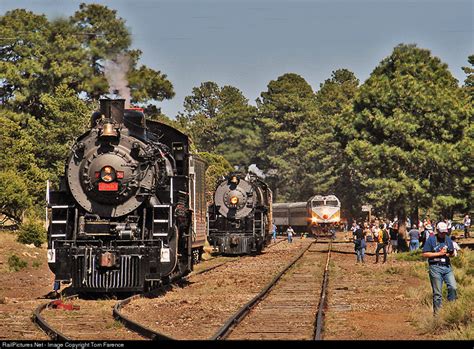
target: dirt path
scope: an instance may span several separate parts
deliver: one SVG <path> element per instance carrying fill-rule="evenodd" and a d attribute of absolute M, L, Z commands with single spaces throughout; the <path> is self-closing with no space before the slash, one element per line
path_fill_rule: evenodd
<path fill-rule="evenodd" d="M 410 274 L 410 263 L 395 260 L 393 256 L 389 254 L 387 263 L 374 264 L 376 256 L 366 256 L 364 264 L 357 264 L 352 243 L 335 245 L 336 250 L 346 253 L 333 253 L 331 258 L 328 297 L 328 308 L 325 323 L 324 339 L 353 340 L 407 340 L 434 339 L 425 334 L 421 335 L 409 321 L 410 312 L 412 311 L 414 299 L 410 298 L 408 290 L 420 286 L 421 282 L 418 278 Z"/>
<path fill-rule="evenodd" d="M 410 313 L 416 300 L 410 297 L 409 289 L 422 286 L 422 281 L 410 273 L 411 262 L 394 261 L 393 255 L 389 255 L 389 261 L 385 264 L 373 264 L 376 256 L 366 256 L 366 265 L 356 265 L 352 243 L 334 245 L 335 249 L 345 253 L 333 253 L 329 281 L 328 309 L 323 339 L 435 339 L 427 335 L 420 335 L 409 321 Z M 46 249 L 24 246 L 15 241 L 16 236 L 10 232 L 0 232 L 0 339 L 48 339 L 46 335 L 33 324 L 30 317 L 37 305 L 46 301 L 38 298 L 50 291 L 54 277 L 48 268 L 46 260 Z M 178 288 L 149 307 L 146 317 L 152 321 L 149 326 L 156 325 L 167 327 L 170 333 L 179 337 L 177 332 L 182 332 L 183 324 L 190 325 L 192 319 L 206 324 L 216 311 L 222 311 L 227 309 L 219 309 L 217 299 L 227 298 L 224 308 L 232 310 L 247 299 L 242 291 L 232 294 L 226 293 L 227 288 L 231 288 L 238 284 L 238 289 L 243 290 L 242 283 L 244 279 L 236 270 L 232 277 L 222 280 L 218 280 L 226 269 L 242 268 L 241 263 L 231 263 L 225 267 L 216 269 L 216 273 L 204 274 L 195 280 L 191 279 L 190 289 L 201 285 L 205 292 L 196 294 L 191 298 L 183 296 L 190 290 Z M 26 261 L 29 265 L 20 271 L 9 271 L 8 258 L 14 254 Z M 190 303 L 200 303 L 203 310 L 199 313 L 186 313 L 187 308 L 191 307 Z M 161 316 L 168 313 L 173 314 L 174 306 L 181 315 L 178 322 Z M 193 335 L 186 338 L 207 338 L 215 329 L 215 324 L 209 323 L 210 329 L 204 336 Z M 157 312 L 164 323 L 153 323 L 153 319 Z M 209 266 L 210 261 L 197 266 L 197 270 Z M 256 292 L 264 283 L 254 285 Z M 295 248 L 303 241 L 295 239 Z M 214 297 L 215 302 L 205 300 Z M 284 243 L 274 248 L 283 247 Z"/>
<path fill-rule="evenodd" d="M 204 274 L 190 276 L 185 287 L 174 287 L 165 294 L 157 298 L 149 299 L 138 299 L 133 301 L 123 309 L 124 315 L 148 327 L 173 338 L 192 340 L 198 339 L 203 340 L 210 338 L 225 322 L 232 314 L 256 295 L 265 285 L 309 244 L 313 241 L 297 239 L 291 244 L 284 242 L 266 250 L 260 255 L 240 258 L 237 262 L 228 264 Z"/>
<path fill-rule="evenodd" d="M 54 278 L 47 265 L 46 249 L 23 245 L 16 241 L 16 235 L 11 232 L 1 232 L 0 234 L 0 339 L 15 339 L 30 340 L 35 339 L 44 340 L 49 338 L 31 321 L 31 317 L 36 307 L 45 302 L 45 299 L 37 299 L 51 291 Z M 26 267 L 18 271 L 14 271 L 10 269 L 9 258 L 15 254 L 20 260 L 28 263 Z"/>

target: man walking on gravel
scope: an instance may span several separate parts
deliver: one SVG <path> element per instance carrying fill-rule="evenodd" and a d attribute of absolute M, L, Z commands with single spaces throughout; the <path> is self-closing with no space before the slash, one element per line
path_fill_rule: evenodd
<path fill-rule="evenodd" d="M 423 257 L 428 258 L 429 268 L 429 275 L 433 293 L 433 309 L 435 316 L 442 306 L 442 286 L 444 281 L 447 285 L 448 295 L 447 297 L 448 301 L 454 301 L 457 297 L 456 291 L 457 287 L 453 271 L 450 262 L 450 257 L 454 256 L 454 247 L 451 238 L 447 235 L 448 229 L 446 223 L 440 222 L 437 227 L 437 234 L 428 237 L 423 248 Z"/>

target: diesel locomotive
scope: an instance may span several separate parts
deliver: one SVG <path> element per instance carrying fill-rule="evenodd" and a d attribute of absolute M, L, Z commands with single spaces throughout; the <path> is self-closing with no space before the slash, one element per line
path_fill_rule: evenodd
<path fill-rule="evenodd" d="M 145 119 L 143 112 L 137 108 L 125 109 L 123 99 L 101 99 L 100 111 L 93 113 L 89 130 L 79 137 L 71 148 L 58 189 L 49 193 L 48 263 L 56 281 L 69 282 L 76 292 L 143 292 L 155 284 L 165 283 L 189 273 L 202 253 L 206 237 L 205 162 L 189 152 L 189 138 L 178 130 L 165 124 Z"/>
<path fill-rule="evenodd" d="M 246 174 L 234 172 L 226 176 L 218 183 L 213 196 L 214 201 L 208 208 L 208 240 L 213 249 L 219 253 L 229 255 L 248 254 L 259 253 L 271 241 L 272 215 L 272 192 L 266 183 L 261 180 L 258 176 L 250 172 Z"/>
<path fill-rule="evenodd" d="M 273 204 L 273 210 L 274 224 L 282 231 L 286 230 L 288 226 L 292 226 L 294 230 L 300 233 L 308 233 L 315 236 L 326 235 L 330 234 L 330 230 L 336 228 L 341 222 L 341 204 L 339 199 L 334 195 L 314 195 L 305 202 L 285 203 L 277 203 Z"/>

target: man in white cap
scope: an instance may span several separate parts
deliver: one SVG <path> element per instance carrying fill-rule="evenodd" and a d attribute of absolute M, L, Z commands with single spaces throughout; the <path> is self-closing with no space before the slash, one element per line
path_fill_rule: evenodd
<path fill-rule="evenodd" d="M 434 314 L 437 314 L 442 304 L 442 287 L 444 281 L 446 283 L 448 291 L 448 301 L 454 301 L 457 297 L 456 291 L 457 287 L 453 272 L 450 263 L 450 259 L 454 254 L 454 247 L 451 238 L 447 235 L 448 229 L 446 223 L 440 222 L 437 226 L 437 234 L 428 236 L 423 248 L 423 257 L 428 258 L 429 268 L 429 275 L 433 293 L 433 306 Z"/>

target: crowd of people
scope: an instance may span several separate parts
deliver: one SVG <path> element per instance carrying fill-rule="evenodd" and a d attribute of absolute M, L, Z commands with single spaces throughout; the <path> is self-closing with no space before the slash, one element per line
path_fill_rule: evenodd
<path fill-rule="evenodd" d="M 451 265 L 450 258 L 457 256 L 460 247 L 456 241 L 456 236 L 451 234 L 453 229 L 451 220 L 447 219 L 434 222 L 427 218 L 417 223 L 406 222 L 406 235 L 399 230 L 399 223 L 397 219 L 393 221 L 386 221 L 376 220 L 372 222 L 354 222 L 351 228 L 356 256 L 356 263 L 364 263 L 365 252 L 369 247 L 374 249 L 376 257 L 375 263 L 379 263 L 379 253 L 383 251 L 383 263 L 387 262 L 387 254 L 401 252 L 422 250 L 422 256 L 428 260 L 429 277 L 433 293 L 433 312 L 437 315 L 442 303 L 442 287 L 444 282 L 447 287 L 447 301 L 454 301 L 457 297 L 457 285 Z M 470 217 L 467 213 L 463 220 L 464 238 L 470 238 L 469 230 L 471 223 Z"/>
<path fill-rule="evenodd" d="M 432 222 L 429 217 L 412 224 L 408 218 L 406 224 L 406 234 L 400 232 L 398 219 L 384 221 L 377 218 L 371 222 L 354 222 L 351 228 L 357 260 L 357 263 L 365 263 L 365 253 L 372 249 L 376 256 L 375 264 L 379 262 L 379 255 L 383 252 L 383 263 L 387 262 L 387 254 L 402 252 L 415 251 L 423 248 L 429 237 L 434 235 L 441 230 L 445 230 L 455 246 L 455 254 L 459 246 L 456 241 L 456 237 L 451 235 L 453 228 L 451 219 L 445 219 L 438 222 Z M 470 218 L 467 214 L 463 221 L 465 238 L 469 237 Z"/>

